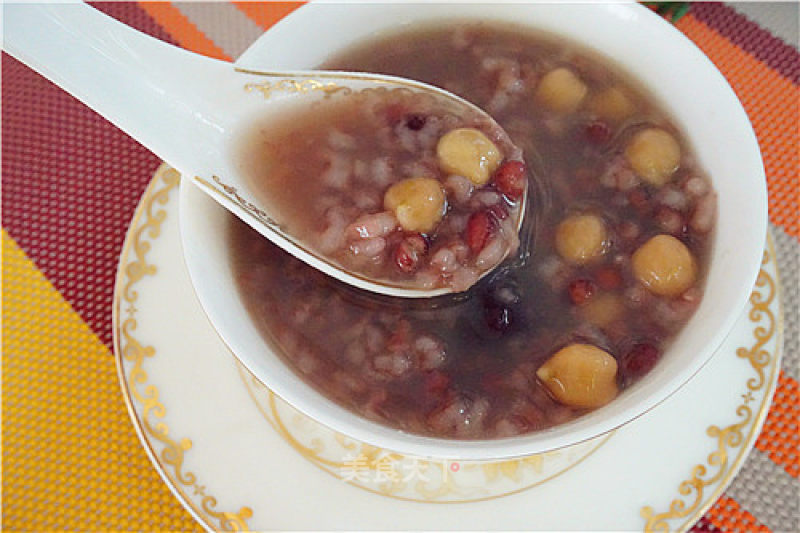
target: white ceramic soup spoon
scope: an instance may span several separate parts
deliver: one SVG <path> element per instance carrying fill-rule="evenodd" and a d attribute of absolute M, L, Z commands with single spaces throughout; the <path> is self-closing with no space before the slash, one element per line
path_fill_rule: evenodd
<path fill-rule="evenodd" d="M 8 53 L 51 80 L 114 124 L 179 171 L 226 208 L 277 245 L 308 264 L 350 285 L 386 295 L 408 297 L 429 297 L 452 292 L 449 288 L 425 289 L 387 283 L 350 272 L 290 234 L 278 223 L 237 170 L 232 144 L 237 133 L 252 123 L 252 117 L 284 112 L 290 107 L 309 105 L 339 92 L 350 93 L 376 87 L 399 88 L 434 95 L 445 105 L 461 112 L 478 113 L 496 125 L 482 110 L 449 92 L 411 80 L 374 74 L 310 71 L 282 72 L 258 72 L 240 69 L 229 63 L 185 51 L 138 32 L 84 3 L 43 5 L 21 4 L 3 6 L 5 33 L 3 47 Z M 518 231 L 522 221 L 527 194 L 526 189 L 519 212 Z"/>

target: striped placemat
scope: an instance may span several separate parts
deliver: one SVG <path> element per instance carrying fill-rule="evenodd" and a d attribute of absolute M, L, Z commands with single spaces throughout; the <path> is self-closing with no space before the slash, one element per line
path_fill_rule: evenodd
<path fill-rule="evenodd" d="M 120 394 L 111 346 L 111 307 L 116 265 L 127 227 L 138 200 L 159 162 L 153 155 L 59 89 L 4 53 L 2 59 L 2 342 L 2 526 L 8 530 L 194 530 L 200 528 L 162 482 L 139 443 Z M 695 527 L 695 531 L 800 531 L 799 376 L 798 304 L 800 235 L 798 231 L 799 107 L 800 55 L 796 47 L 798 4 L 769 5 L 697 3 L 676 24 L 722 71 L 740 98 L 752 122 L 764 157 L 770 196 L 770 219 L 775 239 L 785 305 L 785 360 L 773 406 L 754 450 L 733 483 Z M 242 53 L 261 33 L 300 4 L 279 2 L 185 3 L 115 2 L 92 5 L 129 25 L 161 39 L 205 55 L 230 60 Z"/>

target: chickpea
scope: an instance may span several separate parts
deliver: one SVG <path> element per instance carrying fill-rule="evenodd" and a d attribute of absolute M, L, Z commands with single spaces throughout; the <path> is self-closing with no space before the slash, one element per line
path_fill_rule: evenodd
<path fill-rule="evenodd" d="M 447 173 L 459 175 L 466 177 L 474 184 L 480 186 L 486 184 L 499 165 L 502 160 L 503 156 L 500 150 L 488 137 L 478 130 L 473 128 L 461 128 L 450 131 L 440 138 L 437 145 L 437 155 L 440 167 Z"/>
<path fill-rule="evenodd" d="M 663 296 L 677 296 L 692 286 L 696 280 L 697 270 L 695 259 L 687 247 L 675 237 L 663 233 L 652 238 L 636 250 L 632 257 L 632 266 L 635 277 L 651 292 Z"/>
<path fill-rule="evenodd" d="M 650 128 L 638 132 L 631 140 L 625 150 L 625 157 L 635 172 L 645 181 L 655 186 L 661 186 L 667 183 L 680 165 L 681 153 L 679 144 L 671 134 L 659 128 Z"/>
<path fill-rule="evenodd" d="M 583 408 L 596 408 L 606 404 L 617 396 L 618 390 L 616 381 L 617 365 L 615 358 L 603 350 L 594 346 L 585 344 L 572 344 L 556 352 L 537 370 L 536 375 L 544 384 L 557 401 L 572 407 Z"/>
<path fill-rule="evenodd" d="M 614 121 L 619 121 L 625 119 L 633 113 L 635 109 L 634 105 L 624 93 L 619 88 L 611 87 L 593 96 L 589 103 L 589 109 L 602 118 Z"/>
<path fill-rule="evenodd" d="M 557 228 L 555 239 L 556 248 L 561 257 L 572 264 L 584 265 L 601 256 L 606 252 L 607 244 L 607 233 L 604 222 L 596 215 L 585 214 L 571 216 L 562 221 Z"/>
<path fill-rule="evenodd" d="M 604 328 L 622 316 L 624 309 L 624 304 L 619 296 L 613 293 L 602 293 L 594 296 L 581 306 L 579 311 L 581 316 L 586 320 L 597 327 Z"/>
<path fill-rule="evenodd" d="M 561 67 L 548 72 L 540 81 L 536 90 L 535 99 L 549 109 L 558 113 L 571 113 L 578 109 L 588 92 L 588 88 L 584 82 L 569 69 Z"/>
<path fill-rule="evenodd" d="M 438 180 L 424 177 L 416 177 L 403 180 L 392 185 L 386 192 L 384 196 L 384 206 L 386 210 L 392 211 L 403 229 L 407 231 L 424 233 L 432 231 L 442 218 L 446 209 L 445 193 Z"/>

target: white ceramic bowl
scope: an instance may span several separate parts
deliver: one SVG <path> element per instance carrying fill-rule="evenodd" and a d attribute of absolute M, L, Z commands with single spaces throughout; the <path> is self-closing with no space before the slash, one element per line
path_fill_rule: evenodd
<path fill-rule="evenodd" d="M 755 136 L 739 101 L 714 65 L 682 34 L 648 10 L 636 4 L 472 4 L 460 6 L 392 3 L 388 4 L 311 4 L 300 8 L 267 32 L 239 61 L 240 66 L 268 70 L 313 68 L 335 51 L 384 30 L 436 19 L 450 20 L 454 12 L 464 19 L 490 19 L 521 24 L 559 34 L 605 54 L 641 81 L 662 102 L 693 145 L 702 167 L 708 171 L 718 193 L 718 221 L 705 294 L 699 309 L 653 371 L 606 406 L 566 424 L 534 434 L 500 440 L 460 441 L 415 436 L 371 422 L 327 400 L 291 371 L 270 348 L 252 324 L 240 300 L 226 254 L 224 210 L 186 181 L 181 189 L 180 221 L 185 257 L 197 294 L 214 327 L 239 360 L 269 388 L 312 418 L 344 434 L 387 449 L 414 455 L 465 460 L 497 459 L 541 452 L 574 443 L 605 433 L 648 411 L 683 385 L 706 363 L 731 329 L 746 301 L 759 269 L 766 232 L 766 192 L 765 177 Z"/>

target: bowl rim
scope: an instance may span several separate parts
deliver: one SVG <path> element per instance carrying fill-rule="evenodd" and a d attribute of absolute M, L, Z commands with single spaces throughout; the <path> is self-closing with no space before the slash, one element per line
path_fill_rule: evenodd
<path fill-rule="evenodd" d="M 759 251 L 746 258 L 745 273 L 742 278 L 748 282 L 747 288 L 741 290 L 721 324 L 704 345 L 702 353 L 693 358 L 693 364 L 678 372 L 656 390 L 660 393 L 636 399 L 634 410 L 628 409 L 588 424 L 579 422 L 587 419 L 588 415 L 568 423 L 525 435 L 504 439 L 458 440 L 416 435 L 385 426 L 357 415 L 328 399 L 297 376 L 287 384 L 277 381 L 242 349 L 237 349 L 236 342 L 230 342 L 216 325 L 216 331 L 233 355 L 265 386 L 299 410 L 324 425 L 358 440 L 390 450 L 417 456 L 464 460 L 493 460 L 513 458 L 556 449 L 603 435 L 645 414 L 675 393 L 707 363 L 730 332 L 748 300 L 751 288 L 758 274 L 767 228 L 766 180 L 755 134 L 737 97 L 727 82 L 708 57 L 677 29 L 646 8 L 635 3 L 613 5 L 614 10 L 623 10 L 645 20 L 670 40 L 670 46 L 682 46 L 681 53 L 691 55 L 694 61 L 704 65 L 704 74 L 711 78 L 734 104 L 730 110 L 744 135 L 743 145 L 752 151 L 759 171 L 752 181 L 760 186 L 750 199 L 757 204 L 758 218 L 752 222 L 762 237 Z M 198 274 L 186 252 L 185 237 L 192 223 L 189 217 L 192 194 L 201 194 L 191 185 L 183 183 L 181 187 L 179 213 L 182 242 L 184 246 L 184 258 L 196 294 L 211 324 L 218 324 L 202 289 L 198 288 Z M 309 13 L 327 5 L 311 3 L 302 6 L 285 17 L 258 39 L 237 61 L 237 65 L 253 66 L 255 51 L 262 49 L 269 38 L 277 32 L 284 31 L 302 23 Z M 592 429 L 578 438 L 569 435 L 587 425 Z M 340 49 L 353 44 L 357 39 L 347 41 Z"/>

